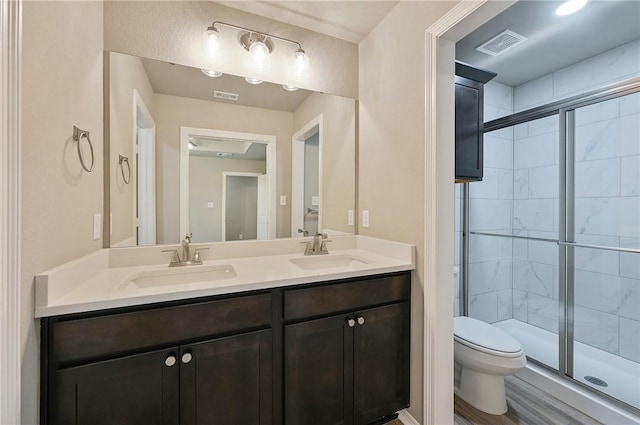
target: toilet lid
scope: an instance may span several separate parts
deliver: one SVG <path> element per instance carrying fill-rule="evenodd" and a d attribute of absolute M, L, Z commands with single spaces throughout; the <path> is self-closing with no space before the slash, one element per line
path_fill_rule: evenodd
<path fill-rule="evenodd" d="M 522 351 L 522 345 L 514 338 L 502 330 L 485 322 L 468 317 L 454 317 L 454 337 L 461 343 L 480 350 L 509 354 L 516 354 Z"/>

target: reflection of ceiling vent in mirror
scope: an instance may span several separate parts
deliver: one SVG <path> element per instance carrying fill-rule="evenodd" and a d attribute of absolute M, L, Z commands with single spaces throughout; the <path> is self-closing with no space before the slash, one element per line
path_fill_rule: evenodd
<path fill-rule="evenodd" d="M 233 93 L 219 91 L 215 90 L 217 91 L 214 91 L 213 96 L 214 98 L 232 101 L 237 101 L 240 95 Z"/>
<path fill-rule="evenodd" d="M 227 158 L 232 157 L 233 154 L 228 152 L 218 152 L 215 154 L 219 157 L 222 157 Z"/>
<path fill-rule="evenodd" d="M 513 48 L 527 40 L 527 38 L 510 30 L 506 30 L 479 46 L 475 49 L 478 51 L 495 57 Z"/>

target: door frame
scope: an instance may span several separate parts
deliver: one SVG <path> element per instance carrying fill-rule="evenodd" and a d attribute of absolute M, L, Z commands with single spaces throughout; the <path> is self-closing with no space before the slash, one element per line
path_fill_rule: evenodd
<path fill-rule="evenodd" d="M 304 164 L 305 154 L 305 144 L 307 139 L 317 133 L 319 139 L 318 148 L 319 152 L 318 165 L 319 174 L 318 187 L 319 206 L 318 211 L 318 231 L 322 233 L 323 179 L 323 156 L 322 152 L 324 131 L 323 126 L 323 114 L 319 114 L 308 122 L 292 135 L 292 174 L 291 188 L 292 192 L 291 199 L 291 237 L 293 238 L 305 236 L 297 231 L 304 227 L 304 184 L 305 168 Z"/>
<path fill-rule="evenodd" d="M 134 193 L 133 220 L 133 235 L 136 241 L 136 245 L 140 245 L 141 233 L 144 232 L 153 241 L 147 244 L 156 245 L 156 213 L 155 178 L 155 165 L 156 125 L 154 119 L 137 89 L 133 89 L 133 118 L 134 146 L 133 153 L 137 159 L 129 161 L 133 164 L 131 168 L 131 182 Z M 150 132 L 151 142 L 150 146 L 142 148 L 138 138 L 138 131 Z M 141 194 L 140 189 L 144 189 L 146 203 L 153 205 L 148 208 L 141 208 Z M 138 178 L 141 174 L 146 177 L 141 188 Z M 144 151 L 149 155 L 141 155 Z"/>
<path fill-rule="evenodd" d="M 221 230 L 221 234 L 222 242 L 226 242 L 226 203 L 227 181 L 227 177 L 252 177 L 256 179 L 256 184 L 259 177 L 264 175 L 260 173 L 244 172 L 236 172 L 224 171 L 223 174 L 222 184 L 221 215 L 222 225 Z M 259 219 L 259 215 L 258 213 L 257 222 Z"/>
<path fill-rule="evenodd" d="M 267 239 L 272 239 L 276 237 L 276 185 L 277 181 L 276 176 L 277 169 L 276 164 L 276 136 L 272 135 L 221 130 L 206 128 L 201 128 L 180 126 L 180 183 L 179 181 L 180 192 L 179 196 L 180 202 L 180 235 L 187 235 L 189 232 L 189 135 L 195 134 L 210 137 L 241 141 L 245 142 L 250 141 L 266 145 L 266 170 L 268 186 L 267 189 L 267 199 L 269 222 Z"/>

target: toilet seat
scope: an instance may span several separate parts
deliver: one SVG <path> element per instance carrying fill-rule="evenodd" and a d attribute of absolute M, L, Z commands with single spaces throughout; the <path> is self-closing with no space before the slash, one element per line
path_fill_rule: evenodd
<path fill-rule="evenodd" d="M 523 355 L 523 350 L 521 344 L 515 338 L 498 328 L 487 323 L 469 317 L 461 316 L 454 318 L 454 340 L 470 348 L 484 353 L 507 358 L 515 358 Z"/>

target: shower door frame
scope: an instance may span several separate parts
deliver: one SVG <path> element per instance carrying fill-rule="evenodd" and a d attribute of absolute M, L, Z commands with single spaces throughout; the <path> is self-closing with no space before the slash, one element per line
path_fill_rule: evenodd
<path fill-rule="evenodd" d="M 460 293 L 460 314 L 467 317 L 469 311 L 468 299 L 469 289 L 469 257 L 470 235 L 474 235 L 555 243 L 558 247 L 559 264 L 558 365 L 557 371 L 552 367 L 534 359 L 528 359 L 545 368 L 553 371 L 563 378 L 568 379 L 591 391 L 597 390 L 573 378 L 575 281 L 574 276 L 575 248 L 583 248 L 640 254 L 640 249 L 604 246 L 575 243 L 575 109 L 640 92 L 640 77 L 610 85 L 575 96 L 484 123 L 484 134 L 494 131 L 539 119 L 557 115 L 559 122 L 559 173 L 558 211 L 559 223 L 558 239 L 553 239 L 470 231 L 469 183 L 463 183 L 461 210 L 462 226 L 461 261 L 462 265 L 462 275 Z M 630 405 L 603 392 L 597 391 L 601 395 L 625 407 Z"/>

